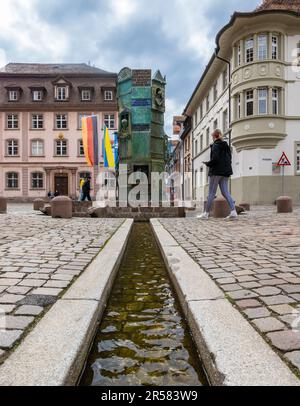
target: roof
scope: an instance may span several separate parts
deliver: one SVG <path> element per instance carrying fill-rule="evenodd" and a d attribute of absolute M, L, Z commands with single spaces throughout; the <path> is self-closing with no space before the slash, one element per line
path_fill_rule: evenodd
<path fill-rule="evenodd" d="M 264 0 L 263 3 L 254 11 L 273 10 L 286 10 L 300 12 L 300 0 Z"/>
<path fill-rule="evenodd" d="M 20 74 L 53 74 L 57 75 L 62 74 L 91 74 L 110 75 L 114 75 L 114 73 L 108 72 L 98 68 L 88 65 L 84 63 L 78 64 L 44 64 L 22 63 L 10 63 L 3 67 L 0 71 L 1 73 Z"/>

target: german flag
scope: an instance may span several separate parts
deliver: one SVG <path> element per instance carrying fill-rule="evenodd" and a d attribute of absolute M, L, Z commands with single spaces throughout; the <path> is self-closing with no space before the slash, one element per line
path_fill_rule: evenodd
<path fill-rule="evenodd" d="M 99 141 L 98 124 L 98 116 L 90 116 L 88 117 L 82 117 L 82 136 L 84 151 L 87 162 L 89 167 L 98 166 L 100 161 Z"/>

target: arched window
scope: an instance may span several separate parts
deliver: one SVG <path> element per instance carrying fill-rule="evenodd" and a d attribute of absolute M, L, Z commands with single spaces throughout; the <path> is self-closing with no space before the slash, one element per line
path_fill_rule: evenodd
<path fill-rule="evenodd" d="M 19 154 L 19 141 L 15 139 L 10 139 L 6 141 L 6 154 L 9 156 L 18 156 Z"/>
<path fill-rule="evenodd" d="M 6 188 L 9 189 L 18 189 L 19 187 L 19 173 L 15 172 L 10 172 L 6 173 Z"/>

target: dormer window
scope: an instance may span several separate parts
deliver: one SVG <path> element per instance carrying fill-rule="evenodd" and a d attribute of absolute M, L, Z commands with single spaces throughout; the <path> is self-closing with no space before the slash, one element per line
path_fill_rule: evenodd
<path fill-rule="evenodd" d="M 42 90 L 34 90 L 32 94 L 33 98 L 33 101 L 42 101 L 43 95 L 43 94 Z"/>
<path fill-rule="evenodd" d="M 91 90 L 82 90 L 81 93 L 81 100 L 84 101 L 90 101 L 91 99 Z"/>
<path fill-rule="evenodd" d="M 69 97 L 69 87 L 67 86 L 63 86 L 57 85 L 55 89 L 56 96 L 56 100 L 61 101 L 66 101 Z"/>
<path fill-rule="evenodd" d="M 10 90 L 9 93 L 9 101 L 18 101 L 19 99 L 19 92 L 16 90 Z"/>
<path fill-rule="evenodd" d="M 104 93 L 104 100 L 107 101 L 113 101 L 113 91 L 109 90 L 106 90 Z"/>
<path fill-rule="evenodd" d="M 13 102 L 19 101 L 21 93 L 21 88 L 17 87 L 8 87 L 6 88 L 8 97 L 8 101 Z"/>

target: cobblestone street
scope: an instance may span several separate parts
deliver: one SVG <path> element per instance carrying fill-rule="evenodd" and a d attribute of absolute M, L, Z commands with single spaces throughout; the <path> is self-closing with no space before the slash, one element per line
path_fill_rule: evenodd
<path fill-rule="evenodd" d="M 293 214 L 276 215 L 274 206 L 254 208 L 251 212 L 244 216 L 240 216 L 238 221 L 231 222 L 211 219 L 207 221 L 203 221 L 193 218 L 159 220 L 163 225 L 189 254 L 211 277 L 226 294 L 228 300 L 234 304 L 247 319 L 295 371 L 299 373 L 300 365 L 300 208 L 296 209 Z"/>
<path fill-rule="evenodd" d="M 32 211 L 32 205 L 9 205 L 8 215 L 0 215 L 0 227 L 1 231 L 0 246 L 0 359 L 5 357 L 8 352 L 22 336 L 26 329 L 52 305 L 77 276 L 78 277 L 122 223 L 122 220 L 104 219 L 85 219 L 75 218 L 71 220 L 55 220 Z"/>

